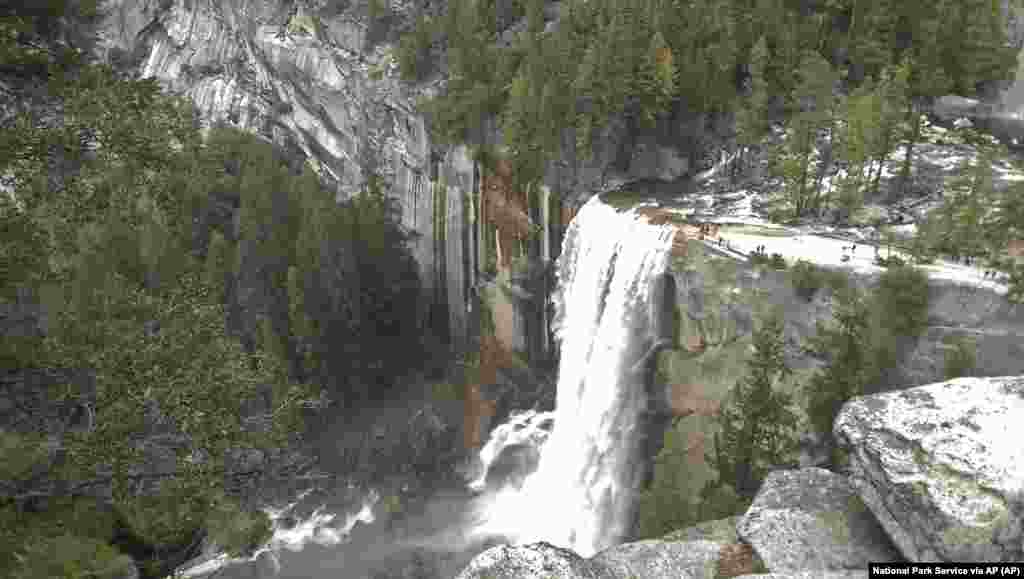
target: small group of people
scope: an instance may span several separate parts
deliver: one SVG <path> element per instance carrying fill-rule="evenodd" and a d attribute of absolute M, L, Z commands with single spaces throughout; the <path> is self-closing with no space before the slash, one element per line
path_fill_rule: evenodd
<path fill-rule="evenodd" d="M 995 280 L 998 276 L 999 278 L 1000 272 L 997 270 L 985 270 L 983 278 L 987 279 L 991 279 Z"/>
<path fill-rule="evenodd" d="M 856 244 L 853 244 L 849 246 L 842 246 L 842 252 L 841 261 L 845 263 L 851 260 L 851 254 L 855 253 L 856 248 Z"/>
<path fill-rule="evenodd" d="M 723 246 L 727 249 L 730 249 L 731 247 L 728 241 L 720 237 L 717 239 L 717 243 L 720 247 Z"/>
<path fill-rule="evenodd" d="M 765 255 L 766 253 L 766 245 L 757 245 L 754 251 L 755 254 L 761 255 Z"/>
<path fill-rule="evenodd" d="M 711 223 L 698 223 L 699 239 L 703 240 L 707 237 L 714 236 L 715 232 Z"/>

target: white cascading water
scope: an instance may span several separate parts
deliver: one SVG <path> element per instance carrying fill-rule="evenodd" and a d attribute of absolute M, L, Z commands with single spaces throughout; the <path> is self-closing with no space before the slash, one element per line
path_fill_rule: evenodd
<path fill-rule="evenodd" d="M 344 518 L 344 522 L 339 524 L 337 515 L 327 512 L 324 506 L 319 507 L 310 515 L 291 526 L 283 525 L 282 521 L 289 517 L 302 500 L 313 491 L 307 490 L 300 494 L 295 501 L 281 509 L 269 508 L 263 509 L 271 520 L 273 533 L 269 542 L 258 549 L 248 558 L 232 558 L 225 554 L 221 554 L 213 558 L 178 569 L 175 573 L 185 578 L 205 577 L 222 569 L 229 565 L 255 561 L 265 554 L 269 554 L 275 573 L 280 571 L 278 552 L 285 549 L 295 552 L 301 551 L 306 544 L 313 543 L 325 546 L 333 546 L 346 542 L 350 533 L 358 522 L 371 523 L 375 520 L 373 509 L 380 499 L 380 495 L 374 489 L 367 493 L 357 511 L 348 513 Z"/>
<path fill-rule="evenodd" d="M 539 423 L 550 418 L 551 412 L 514 416 L 511 421 L 523 422 L 514 428 L 499 426 L 481 454 L 485 469 L 506 444 L 533 441 L 541 450 L 537 470 L 526 479 L 521 488 L 506 487 L 480 498 L 477 523 L 469 534 L 477 537 L 500 536 L 516 544 L 544 541 L 571 549 L 586 558 L 615 543 L 626 533 L 642 471 L 638 466 L 638 420 L 647 400 L 641 377 L 629 371 L 650 344 L 649 302 L 654 279 L 667 268 L 674 230 L 671 226 L 653 226 L 633 211 L 621 213 L 594 197 L 582 207 L 567 230 L 558 264 L 558 291 L 554 297 L 557 313 L 553 323 L 560 346 L 560 362 L 553 432 L 541 436 Z"/>
<path fill-rule="evenodd" d="M 486 443 L 481 449 L 479 456 L 482 465 L 482 469 L 478 477 L 469 483 L 469 487 L 475 491 L 483 491 L 487 483 L 487 475 L 491 466 L 505 449 L 523 445 L 528 445 L 538 449 L 543 446 L 550 434 L 550 429 L 545 424 L 554 419 L 554 412 L 537 412 L 533 410 L 519 412 L 513 412 L 506 422 L 495 427 L 490 434 Z"/>

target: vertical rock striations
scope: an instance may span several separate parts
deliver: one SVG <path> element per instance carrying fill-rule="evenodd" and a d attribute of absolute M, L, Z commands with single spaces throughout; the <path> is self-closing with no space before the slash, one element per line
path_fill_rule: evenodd
<path fill-rule="evenodd" d="M 364 183 L 366 165 L 372 165 L 391 185 L 390 193 L 401 203 L 404 225 L 420 234 L 413 249 L 430 302 L 442 307 L 435 314 L 457 345 L 466 334 L 466 300 L 476 261 L 466 259 L 466 229 L 472 221 L 464 209 L 466 195 L 474 193 L 474 167 L 464 147 L 432 152 L 423 117 L 414 111 L 416 99 L 430 91 L 430 87 L 413 87 L 401 82 L 389 51 L 379 47 L 372 49 L 366 44 L 367 21 L 354 7 L 341 11 L 319 1 L 296 3 L 284 0 L 113 0 L 102 31 L 101 54 L 108 62 L 143 76 L 157 78 L 170 90 L 192 97 L 207 123 L 225 122 L 302 152 L 325 182 L 336 188 L 340 199 L 353 193 Z"/>

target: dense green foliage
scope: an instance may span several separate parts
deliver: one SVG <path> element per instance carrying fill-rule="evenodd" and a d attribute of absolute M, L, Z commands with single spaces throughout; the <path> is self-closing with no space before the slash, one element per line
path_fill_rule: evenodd
<path fill-rule="evenodd" d="M 782 0 L 739 0 L 674 3 L 661 0 L 576 0 L 561 3 L 556 17 L 543 1 L 458 0 L 432 12 L 422 9 L 415 25 L 400 41 L 396 56 L 405 79 L 422 80 L 436 73 L 425 66 L 439 55 L 445 81 L 439 96 L 423 103 L 435 135 L 443 140 L 493 145 L 490 129 L 500 128 L 499 142 L 508 147 L 519 189 L 540 179 L 551 157 L 576 158 L 590 156 L 594 137 L 615 118 L 623 118 L 630 130 L 701 113 L 730 116 L 735 122 L 735 140 L 740 152 L 732 170 L 742 168 L 774 124 L 780 124 L 786 137 L 770 150 L 770 168 L 782 181 L 781 194 L 769 210 L 775 219 L 786 220 L 831 214 L 839 222 L 855 219 L 866 201 L 907 192 L 914 188 L 913 162 L 931 100 L 943 94 L 979 95 L 1014 74 L 1016 55 L 1006 42 L 1005 20 L 999 4 L 984 0 L 928 2 L 862 2 L 847 0 L 811 3 Z M 1018 193 L 995 195 L 984 190 L 992 155 L 966 164 L 944 207 L 926 229 L 934 240 L 918 242 L 914 253 L 923 264 L 938 251 L 956 255 L 992 255 L 992 265 L 1011 275 L 1011 301 L 1024 294 L 1024 269 L 1003 259 L 999 244 L 1020 229 Z M 900 177 L 882 189 L 882 175 L 889 169 Z M 827 187 L 824 177 L 838 167 L 839 179 Z M 1000 212 L 978 211 L 990 200 L 990 207 L 1007 206 Z M 889 158 L 900 147 L 902 162 Z M 889 255 L 879 263 L 899 260 Z"/>
<path fill-rule="evenodd" d="M 813 299 L 817 292 L 823 288 L 829 288 L 833 293 L 847 291 L 850 281 L 848 275 L 843 271 L 822 267 L 803 259 L 798 259 L 789 269 L 790 280 L 796 294 L 800 297 L 809 302 Z"/>
<path fill-rule="evenodd" d="M 4 338 L 5 369 L 15 375 L 25 372 L 83 368 L 93 379 L 51 382 L 45 395 L 49 403 L 81 409 L 87 418 L 58 438 L 60 453 L 38 453 L 46 426 L 8 435 L 20 439 L 5 448 L 5 466 L 30 456 L 31 467 L 3 471 L 1 574 L 20 577 L 86 576 L 91 570 L 101 576 L 123 566 L 109 530 L 99 534 L 66 526 L 52 506 L 40 511 L 33 501 L 45 497 L 88 497 L 97 485 L 111 487 L 118 536 L 153 545 L 178 545 L 200 529 L 212 504 L 231 510 L 231 500 L 209 494 L 224 484 L 227 449 L 272 448 L 284 445 L 298 424 L 299 401 L 310 395 L 309 387 L 289 381 L 279 365 L 258 351 L 248 352 L 225 334 L 223 305 L 200 274 L 202 266 L 190 250 L 191 205 L 195 202 L 198 141 L 191 111 L 184 104 L 160 94 L 153 82 L 123 80 L 101 66 L 82 66 L 57 80 L 50 78 L 49 93 L 62 99 L 65 122 L 52 126 L 28 110 L 3 126 L 3 154 L 13 193 L 0 200 L 0 214 L 5 234 L 3 293 L 7 302 L 43 300 L 50 320 L 47 333 Z M 156 412 L 170 422 L 182 438 L 173 461 L 178 475 L 139 472 L 149 437 L 147 422 Z M 273 401 L 273 415 L 243 417 L 238 410 L 242 402 L 259 395 Z M 158 552 L 139 561 L 147 577 L 168 572 Z M 258 429 L 244 417 L 266 425 Z M 63 167 L 55 174 L 54 159 Z"/>
<path fill-rule="evenodd" d="M 866 387 L 877 378 L 878 371 L 874 363 L 870 322 L 870 313 L 867 300 L 856 286 L 850 286 L 846 291 L 837 292 L 833 306 L 833 318 L 830 324 L 818 324 L 817 332 L 804 347 L 808 353 L 822 360 L 825 364 L 804 384 L 803 391 L 809 423 L 814 432 L 830 440 L 833 423 L 842 405 L 850 399 L 863 394 Z"/>
<path fill-rule="evenodd" d="M 397 203 L 385 194 L 382 180 L 372 174 L 364 190 L 341 203 L 336 203 L 334 193 L 323 189 L 307 164 L 297 176 L 270 145 L 233 128 L 214 129 L 205 143 L 209 156 L 215 159 L 206 178 L 214 184 L 205 213 L 216 198 L 239 204 L 239 233 L 234 245 L 211 222 L 212 232 L 199 231 L 199 237 L 208 237 L 207 272 L 213 278 L 225 278 L 239 307 L 264 320 L 259 327 L 244 327 L 255 341 L 278 356 L 296 379 L 321 384 L 335 400 L 351 402 L 368 396 L 417 363 L 420 346 L 420 279 L 408 247 L 413 235 L 400 226 Z M 267 299 L 247 298 L 249 288 L 261 288 Z M 404 351 L 410 355 L 396 358 L 395 351 Z"/>
<path fill-rule="evenodd" d="M 1024 185 L 1015 181 L 1001 188 L 995 187 L 995 172 L 1000 162 L 1009 158 L 1008 151 L 991 137 L 981 134 L 970 127 L 956 130 L 954 138 L 972 146 L 977 154 L 968 156 L 959 164 L 957 174 L 946 183 L 942 203 L 930 212 L 919 226 L 917 234 L 911 242 L 910 251 L 918 263 L 927 263 L 941 254 L 958 259 L 984 260 L 984 267 L 1007 273 L 1009 289 L 1006 299 L 1012 303 L 1020 303 L 1024 298 L 1024 263 L 1020 263 L 1009 252 L 1010 245 L 1024 237 Z"/>
<path fill-rule="evenodd" d="M 653 480 L 641 494 L 638 512 L 638 535 L 644 538 L 655 538 L 700 522 L 719 519 L 743 513 L 770 469 L 787 465 L 794 451 L 796 418 L 791 397 L 776 388 L 780 380 L 791 374 L 785 359 L 781 317 L 775 315 L 766 317 L 755 330 L 754 353 L 747 359 L 747 371 L 734 387 L 716 417 L 717 432 L 714 437 L 714 449 L 704 458 L 717 473 L 717 478 L 708 480 L 697 497 L 690 494 L 688 480 L 692 475 L 692 440 L 678 422 L 665 432 L 664 446 L 657 456 Z"/>
<path fill-rule="evenodd" d="M 685 528 L 700 522 L 719 519 L 742 513 L 749 506 L 749 502 L 742 499 L 727 485 L 709 487 L 702 497 L 692 497 L 686 490 L 688 477 L 692 476 L 689 467 L 689 449 L 688 436 L 674 424 L 665 434 L 663 449 L 658 454 L 655 464 L 655 475 L 650 485 L 641 492 L 637 515 L 637 535 L 643 538 L 659 538 L 672 531 Z"/>
<path fill-rule="evenodd" d="M 807 166 L 810 142 L 820 131 L 833 132 L 844 114 L 867 119 L 844 132 L 857 163 L 897 143 L 893 133 L 897 120 L 911 120 L 929 98 L 951 92 L 971 96 L 994 81 L 1011 78 L 1017 57 L 1007 45 L 999 4 L 984 0 L 858 2 L 854 0 L 808 3 L 783 0 L 700 0 L 693 2 L 668 2 L 664 0 L 576 0 L 561 3 L 557 24 L 546 22 L 543 0 L 500 3 L 495 0 L 460 0 L 445 3 L 438 13 L 425 13 L 399 43 L 397 58 L 405 79 L 421 79 L 433 72 L 424 70 L 432 50 L 444 55 L 446 84 L 441 95 L 426 106 L 434 117 L 434 130 L 447 139 L 462 141 L 481 140 L 487 118 L 500 119 L 507 144 L 525 183 L 540 177 L 544 157 L 561 150 L 563 131 L 573 132 L 581 155 L 588 155 L 592 136 L 614 116 L 623 115 L 629 123 L 646 124 L 672 113 L 679 103 L 692 113 L 736 113 L 740 145 L 750 147 L 767 129 L 773 95 L 795 118 L 790 128 L 795 141 L 782 171 L 789 176 L 798 216 L 823 204 Z M 849 106 L 833 100 L 831 90 L 841 78 L 852 89 L 867 83 Z M 905 139 L 910 154 L 919 133 L 910 122 Z M 510 25 L 525 16 L 525 27 L 511 35 Z"/>
<path fill-rule="evenodd" d="M 299 176 L 295 163 L 264 141 L 231 129 L 213 128 L 204 140 L 192 104 L 162 93 L 154 81 L 127 79 L 61 43 L 63 25 L 89 19 L 96 2 L 51 2 L 39 7 L 0 8 L 1 75 L 21 91 L 19 105 L 0 121 L 0 169 L 7 189 L 0 198 L 0 299 L 6 308 L 42 307 L 48 322 L 38 330 L 3 336 L 0 357 L 6 378 L 18 383 L 35 374 L 49 376 L 36 393 L 46 407 L 62 408 L 59 425 L 29 415 L 31 422 L 0 434 L 0 575 L 14 577 L 110 577 L 122 572 L 134 556 L 144 577 L 163 577 L 204 529 L 235 555 L 253 549 L 268 538 L 269 522 L 264 514 L 242 510 L 227 486 L 238 451 L 275 451 L 291 444 L 302 426 L 302 412 L 324 387 L 336 400 L 351 401 L 381 390 L 416 359 L 420 343 L 419 280 L 407 244 L 412 237 L 398 225 L 397 210 L 374 177 L 362 193 L 339 205 L 307 169 Z M 165 452 L 162 469 L 153 469 L 152 452 Z M 108 488 L 110 502 L 94 500 Z"/>
<path fill-rule="evenodd" d="M 827 324 L 818 323 L 816 334 L 803 346 L 806 352 L 821 361 L 822 365 L 803 386 L 807 415 L 814 432 L 830 440 L 833 423 L 842 405 L 851 398 L 861 395 L 878 383 L 884 373 L 897 365 L 903 345 L 918 338 L 926 326 L 929 303 L 927 276 L 920 270 L 910 267 L 895 267 L 886 270 L 869 295 L 850 283 L 833 291 L 833 319 Z"/>
<path fill-rule="evenodd" d="M 754 352 L 747 361 L 747 373 L 733 388 L 728 399 L 720 408 L 717 418 L 720 430 L 715 434 L 714 453 L 707 456 L 708 463 L 714 465 L 718 479 L 710 482 L 702 492 L 707 496 L 716 487 L 727 485 L 745 500 L 752 500 L 770 469 L 783 467 L 788 464 L 796 443 L 796 417 L 791 396 L 775 388 L 778 382 L 792 374 L 786 359 L 782 317 L 776 314 L 766 317 L 754 331 L 753 340 Z"/>
<path fill-rule="evenodd" d="M 927 325 L 930 300 L 927 273 L 920 269 L 908 266 L 886 268 L 879 277 L 878 284 L 873 293 L 874 303 L 872 309 L 878 319 L 880 328 L 890 334 L 915 338 L 919 337 Z"/>
<path fill-rule="evenodd" d="M 778 270 L 785 270 L 787 267 L 787 263 L 784 256 L 780 253 L 775 252 L 770 255 L 759 253 L 753 253 L 749 258 L 750 263 L 755 266 L 759 265 Z"/>

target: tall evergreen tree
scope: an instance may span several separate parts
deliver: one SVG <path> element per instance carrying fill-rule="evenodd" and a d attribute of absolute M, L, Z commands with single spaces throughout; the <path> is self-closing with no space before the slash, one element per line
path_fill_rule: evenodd
<path fill-rule="evenodd" d="M 950 1 L 942 5 L 948 12 L 941 15 L 940 37 L 946 40 L 941 45 L 942 65 L 951 82 L 954 93 L 974 97 L 987 81 L 1011 81 L 1017 64 L 1016 51 L 1007 40 L 1005 20 L 1001 14 L 1002 8 L 1001 3 L 990 0 L 963 0 L 955 2 Z M 1007 10 L 1013 10 L 1013 6 L 1008 6 Z"/>
<path fill-rule="evenodd" d="M 998 197 L 995 192 L 993 167 L 999 155 L 998 148 L 970 129 L 975 136 L 978 151 L 976 156 L 966 158 L 959 164 L 957 176 L 948 180 L 944 193 L 943 206 L 939 208 L 940 215 L 946 215 L 950 229 L 942 247 L 947 253 L 973 257 L 989 254 L 989 248 L 996 246 L 1006 237 L 999 233 L 998 221 L 989 218 L 991 206 L 998 204 Z"/>
<path fill-rule="evenodd" d="M 746 101 L 736 110 L 736 121 L 737 139 L 740 150 L 737 169 L 741 169 L 748 154 L 748 150 L 756 145 L 769 130 L 768 107 L 770 95 L 766 72 L 769 55 L 765 36 L 761 36 L 751 50 L 749 66 L 749 77 L 746 83 Z"/>
<path fill-rule="evenodd" d="M 231 264 L 233 252 L 228 242 L 220 231 L 214 230 L 211 235 L 207 251 L 204 270 L 204 281 L 212 288 L 219 303 L 223 303 L 226 297 L 225 293 L 227 285 L 226 278 L 231 272 Z"/>
<path fill-rule="evenodd" d="M 834 93 L 838 79 L 838 74 L 825 59 L 815 52 L 806 52 L 800 68 L 800 83 L 790 97 L 795 112 L 790 124 L 778 169 L 784 179 L 786 196 L 793 208 L 793 215 L 797 218 L 821 209 L 821 198 L 812 170 L 819 133 L 823 131 L 830 132 L 836 117 L 835 110 L 836 103 Z"/>
<path fill-rule="evenodd" d="M 804 347 L 809 354 L 824 361 L 823 367 L 814 373 L 803 387 L 806 403 L 807 416 L 814 431 L 826 441 L 831 441 L 833 423 L 842 405 L 850 399 L 863 394 L 865 387 L 873 381 L 877 375 L 871 348 L 872 339 L 869 327 L 870 314 L 866 301 L 858 288 L 852 285 L 845 290 L 837 292 L 832 321 L 829 325 L 818 323 L 817 332 Z M 834 462 L 838 458 L 833 445 L 832 456 Z"/>
<path fill-rule="evenodd" d="M 841 156 L 846 163 L 846 175 L 839 184 L 838 204 L 844 215 L 848 217 L 861 207 L 864 201 L 865 185 L 870 177 L 871 169 L 870 163 L 880 138 L 882 109 L 881 96 L 874 83 L 869 79 L 844 99 L 844 103 L 841 127 L 837 136 Z"/>
<path fill-rule="evenodd" d="M 879 131 L 876 135 L 878 139 L 871 145 L 871 151 L 874 162 L 874 171 L 871 178 L 870 187 L 872 195 L 878 195 L 881 177 L 888 164 L 888 157 L 896 145 L 900 134 L 900 126 L 908 106 L 910 68 L 908 62 L 904 61 L 898 67 L 889 66 L 883 69 L 880 75 L 878 86 L 881 107 Z"/>
<path fill-rule="evenodd" d="M 718 419 L 720 432 L 716 434 L 714 454 L 707 457 L 708 463 L 714 465 L 718 473 L 718 480 L 708 487 L 728 485 L 740 496 L 748 500 L 753 498 L 770 469 L 787 464 L 795 447 L 795 431 L 796 417 L 791 396 L 777 389 L 779 382 L 792 374 L 785 358 L 782 316 L 776 313 L 765 318 L 754 332 L 753 341 L 754 353 L 747 362 L 747 371 L 730 392 L 728 402 L 719 410 Z"/>
<path fill-rule="evenodd" d="M 638 86 L 637 97 L 640 101 L 641 117 L 646 124 L 651 125 L 655 122 L 656 117 L 666 111 L 677 92 L 677 72 L 672 51 L 659 31 L 654 31 L 645 55 L 640 61 L 638 75 Z"/>

